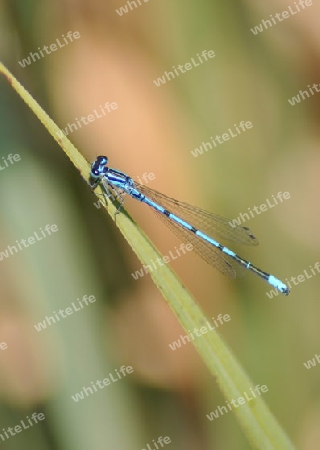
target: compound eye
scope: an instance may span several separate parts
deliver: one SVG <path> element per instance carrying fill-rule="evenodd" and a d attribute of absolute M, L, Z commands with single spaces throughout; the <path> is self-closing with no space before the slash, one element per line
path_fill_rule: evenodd
<path fill-rule="evenodd" d="M 91 174 L 98 177 L 100 175 L 100 171 L 97 169 L 95 168 L 91 170 Z"/>
<path fill-rule="evenodd" d="M 104 156 L 98 156 L 96 160 L 99 165 L 106 165 L 108 162 L 108 158 Z"/>

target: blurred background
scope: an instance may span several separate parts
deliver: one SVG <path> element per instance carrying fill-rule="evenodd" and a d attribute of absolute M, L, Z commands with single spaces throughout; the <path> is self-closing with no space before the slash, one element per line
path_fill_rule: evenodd
<path fill-rule="evenodd" d="M 320 273 L 310 271 L 319 260 L 319 120 L 320 98 L 317 93 L 293 106 L 287 101 L 319 80 L 320 46 L 319 3 L 255 35 L 250 29 L 289 6 L 284 0 L 265 2 L 244 1 L 166 0 L 136 1 L 135 5 L 119 0 L 0 1 L 0 6 L 0 58 L 63 130 L 108 102 L 117 104 L 118 108 L 71 132 L 68 136 L 90 162 L 99 154 L 108 155 L 110 165 L 147 184 L 142 174 L 153 174 L 146 180 L 149 187 L 232 219 L 282 192 L 290 192 L 290 199 L 245 221 L 261 242 L 258 248 L 233 247 L 240 255 L 284 281 L 308 271 L 309 279 L 293 285 L 290 297 L 268 295 L 269 286 L 250 274 L 238 280 L 228 280 L 190 252 L 170 263 L 210 318 L 229 313 L 231 320 L 218 329 L 254 383 L 269 386 L 264 399 L 298 449 L 308 450 L 320 448 L 319 363 L 309 369 L 303 364 L 320 352 L 319 299 Z M 205 416 L 226 401 L 190 342 L 173 351 L 169 345 L 185 334 L 148 275 L 136 279 L 131 275 L 142 267 L 104 210 L 94 204 L 97 200 L 50 135 L 1 76 L 0 81 L 0 182 L 1 216 L 0 253 L 50 224 L 56 224 L 59 230 L 36 244 L 0 260 L 1 309 L 0 314 L 0 340 L 8 346 L 0 352 L 0 429 L 12 428 L 34 412 L 45 413 L 46 421 L 0 443 L 4 449 L 110 449 L 115 450 L 156 449 L 152 441 L 167 436 L 172 440 L 166 447 L 176 450 L 247 449 L 251 447 L 231 412 L 211 422 Z M 125 206 L 165 256 L 180 243 L 144 206 L 126 198 Z M 180 64 L 186 64 L 204 50 L 213 50 L 216 57 L 157 87 L 153 81 Z M 38 332 L 35 326 L 60 309 L 65 309 L 85 295 L 95 295 L 96 302 Z M 133 366 L 134 373 L 76 402 L 71 397 L 124 366 Z M 253 128 L 195 157 L 194 152 L 199 146 L 243 121 L 252 121 Z M 59 40 L 64 45 L 68 31 L 80 33 L 80 38 L 23 66 L 22 60 Z M 20 154 L 19 162 L 4 164 L 9 154 Z"/>

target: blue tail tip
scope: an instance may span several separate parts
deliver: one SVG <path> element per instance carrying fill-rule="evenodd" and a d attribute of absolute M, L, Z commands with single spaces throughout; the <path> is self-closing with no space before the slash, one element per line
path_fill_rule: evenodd
<path fill-rule="evenodd" d="M 290 291 L 289 287 L 274 276 L 270 275 L 268 279 L 268 283 L 275 287 L 278 291 L 285 295 L 289 295 Z"/>

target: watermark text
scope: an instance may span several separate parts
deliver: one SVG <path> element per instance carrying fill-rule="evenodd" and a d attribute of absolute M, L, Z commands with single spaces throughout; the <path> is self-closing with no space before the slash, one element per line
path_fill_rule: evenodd
<path fill-rule="evenodd" d="M 109 373 L 109 378 L 105 378 L 101 381 L 102 380 L 92 381 L 91 386 L 87 387 L 83 387 L 81 391 L 70 397 L 76 402 L 85 398 L 85 396 L 88 397 L 89 395 L 97 392 L 99 387 L 100 390 L 109 385 L 118 381 L 124 377 L 128 374 L 132 373 L 134 371 L 132 366 L 123 366 L 119 370 L 119 371 L 115 369 L 115 375 Z"/>
<path fill-rule="evenodd" d="M 301 274 L 295 277 L 291 276 L 290 281 L 286 277 L 286 284 L 290 287 L 288 288 L 292 289 L 292 287 L 297 285 L 303 282 L 307 279 L 309 279 L 316 275 L 320 272 L 320 263 L 316 262 L 314 266 L 309 265 L 310 271 L 309 270 L 309 269 L 303 271 L 303 274 Z M 279 290 L 273 289 L 266 293 L 266 295 L 271 299 L 279 294 Z"/>
<path fill-rule="evenodd" d="M 252 128 L 253 126 L 252 122 L 248 121 L 241 121 L 239 125 L 234 124 L 234 129 L 229 128 L 226 132 L 221 135 L 216 135 L 215 138 L 210 137 L 211 143 L 210 141 L 204 142 L 197 148 L 191 151 L 191 154 L 195 157 L 197 157 L 205 152 L 207 152 L 217 146 L 227 141 L 231 138 L 235 138 L 245 131 Z"/>
<path fill-rule="evenodd" d="M 72 302 L 70 307 L 68 307 L 65 309 L 60 309 L 58 312 L 54 311 L 52 316 L 46 316 L 44 320 L 36 325 L 33 325 L 38 332 L 42 330 L 47 328 L 47 324 L 49 326 L 55 323 L 61 319 L 61 318 L 65 318 L 82 309 L 86 306 L 89 306 L 90 303 L 94 303 L 97 299 L 92 295 L 88 296 L 84 295 L 82 299 L 77 298 L 77 303 Z"/>
<path fill-rule="evenodd" d="M 188 329 L 188 334 L 184 335 L 180 335 L 180 338 L 169 345 L 170 349 L 174 351 L 178 348 L 180 348 L 184 345 L 189 342 L 194 341 L 195 337 L 200 337 L 205 334 L 209 331 L 213 330 L 224 324 L 225 322 L 229 322 L 232 318 L 227 314 L 219 314 L 217 318 L 212 317 L 212 320 L 215 325 L 216 326 L 212 326 L 208 320 L 203 326 L 199 328 L 195 328 L 192 332 Z"/>
<path fill-rule="evenodd" d="M 172 71 L 165 71 L 163 75 L 155 80 L 153 80 L 154 84 L 158 87 L 175 78 L 198 66 L 206 62 L 215 57 L 215 54 L 213 50 L 203 50 L 201 54 L 197 53 L 197 58 L 191 58 L 190 62 L 184 64 L 180 64 L 176 67 L 172 65 Z"/>
<path fill-rule="evenodd" d="M 278 23 L 283 22 L 283 20 L 287 19 L 296 14 L 304 10 L 312 5 L 312 0 L 299 0 L 299 2 L 294 2 L 294 6 L 288 6 L 288 10 L 285 10 L 281 13 L 276 13 L 274 16 L 270 13 L 270 19 L 262 20 L 262 22 L 258 25 L 253 28 L 251 28 L 251 32 L 256 35 L 271 27 L 272 27 Z"/>
<path fill-rule="evenodd" d="M 259 206 L 254 206 L 252 209 L 248 208 L 249 213 L 240 213 L 238 217 L 228 223 L 234 228 L 238 225 L 239 226 L 244 222 L 251 219 L 255 217 L 255 214 L 258 215 L 272 208 L 286 200 L 290 198 L 290 192 L 278 192 L 277 196 L 272 195 L 272 200 L 266 199 L 266 203 L 264 203 Z"/>
<path fill-rule="evenodd" d="M 170 444 L 171 442 L 171 441 L 170 437 L 166 436 L 164 437 L 160 436 L 156 442 L 154 439 L 152 440 L 153 444 L 151 444 L 148 443 L 146 448 L 142 449 L 143 450 L 159 450 L 159 449 L 164 447 L 164 444 Z M 150 446 L 152 445 L 152 447 Z"/>
<path fill-rule="evenodd" d="M 43 46 L 43 48 L 38 47 L 38 52 L 34 53 L 30 52 L 28 57 L 19 62 L 20 66 L 24 68 L 32 63 L 54 52 L 60 48 L 63 48 L 75 39 L 79 39 L 81 36 L 78 31 L 73 32 L 69 31 L 66 37 L 63 34 L 61 39 L 56 39 L 55 43 L 53 43 L 49 46 Z M 60 40 L 65 42 L 60 42 Z"/>
<path fill-rule="evenodd" d="M 143 5 L 143 3 L 141 3 L 141 0 L 131 0 L 133 1 L 128 0 L 125 5 L 116 10 L 117 14 L 120 16 L 122 16 L 130 11 L 131 11 L 138 8 L 138 7 Z M 150 0 L 143 0 L 144 3 L 146 3 Z"/>
<path fill-rule="evenodd" d="M 141 269 L 130 275 L 136 280 L 142 277 L 150 272 L 152 272 L 165 264 L 167 264 L 171 261 L 176 259 L 188 252 L 193 250 L 193 247 L 191 243 L 186 244 L 182 243 L 178 249 L 175 245 L 175 252 L 169 251 L 169 255 L 167 256 L 160 257 L 155 260 L 151 260 L 148 265 L 143 265 Z"/>
<path fill-rule="evenodd" d="M 50 225 L 49 224 L 44 227 L 44 231 L 41 227 L 39 232 L 34 232 L 32 236 L 26 239 L 21 239 L 20 241 L 16 240 L 16 245 L 11 246 L 7 246 L 5 250 L 0 252 L 0 262 L 7 258 L 11 255 L 17 253 L 25 248 L 27 248 L 31 245 L 45 238 L 58 230 L 58 228 L 56 224 Z"/>
<path fill-rule="evenodd" d="M 305 91 L 300 90 L 298 94 L 290 99 L 288 99 L 288 102 L 292 105 L 290 106 L 294 106 L 307 98 L 310 98 L 310 92 L 312 96 L 313 95 L 316 93 L 320 92 L 320 85 L 315 83 L 314 83 L 312 87 L 309 85 L 308 84 L 309 93 L 306 89 Z"/>
<path fill-rule="evenodd" d="M 249 394 L 245 391 L 242 396 L 235 400 L 231 399 L 230 401 L 226 400 L 227 406 L 218 406 L 216 410 L 211 412 L 211 413 L 206 415 L 209 420 L 212 421 L 222 415 L 229 412 L 234 408 L 238 408 L 239 406 L 244 404 L 252 400 L 258 396 L 260 396 L 268 391 L 268 387 L 265 385 L 259 386 L 261 385 L 257 385 L 252 389 L 251 387 Z"/>
<path fill-rule="evenodd" d="M 315 367 L 317 363 L 320 364 L 320 355 L 316 354 L 315 353 L 315 357 L 311 360 L 309 360 L 305 363 L 303 363 L 306 368 L 309 369 L 312 367 Z"/>
<path fill-rule="evenodd" d="M 38 421 L 41 421 L 45 419 L 45 415 L 42 413 L 33 413 L 30 419 L 28 415 L 25 420 L 21 420 L 18 425 L 16 425 L 13 427 L 8 427 L 7 429 L 3 428 L 3 430 L 0 435 L 0 437 L 2 441 L 3 442 L 7 440 L 12 436 L 14 436 L 22 431 L 31 427 L 35 425 L 33 424 L 38 424 Z"/>
<path fill-rule="evenodd" d="M 5 157 L 2 157 L 3 162 L 0 163 L 0 170 L 3 170 L 17 162 L 18 162 L 21 160 L 21 156 L 18 154 L 12 155 L 14 154 L 10 154 Z"/>
<path fill-rule="evenodd" d="M 116 102 L 106 102 L 104 106 L 100 105 L 100 110 L 101 114 L 94 108 L 93 113 L 86 116 L 81 116 L 81 119 L 75 118 L 75 123 L 68 123 L 66 128 L 61 129 L 61 130 L 55 133 L 60 140 L 64 135 L 66 136 L 70 133 L 76 131 L 84 125 L 88 125 L 88 124 L 93 122 L 97 119 L 101 118 L 106 115 L 106 111 L 109 113 L 119 108 Z"/>

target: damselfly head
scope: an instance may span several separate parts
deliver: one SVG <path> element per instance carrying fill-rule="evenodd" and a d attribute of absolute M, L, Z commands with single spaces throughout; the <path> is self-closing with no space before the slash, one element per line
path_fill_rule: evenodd
<path fill-rule="evenodd" d="M 108 162 L 108 158 L 104 156 L 98 156 L 91 166 L 91 170 L 90 172 L 91 178 L 96 179 L 100 177 L 100 175 L 106 172 L 105 169 L 108 169 L 105 167 Z"/>

